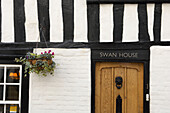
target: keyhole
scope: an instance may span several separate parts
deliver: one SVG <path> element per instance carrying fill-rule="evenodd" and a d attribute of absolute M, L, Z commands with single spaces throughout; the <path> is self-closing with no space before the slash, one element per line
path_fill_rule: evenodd
<path fill-rule="evenodd" d="M 122 113 L 122 99 L 120 95 L 118 95 L 118 97 L 116 99 L 116 113 Z"/>

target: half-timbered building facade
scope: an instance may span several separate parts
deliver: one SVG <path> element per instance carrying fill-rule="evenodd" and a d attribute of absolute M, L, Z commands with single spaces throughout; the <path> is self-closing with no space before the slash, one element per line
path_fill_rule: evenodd
<path fill-rule="evenodd" d="M 168 0 L 0 0 L 0 19 L 0 113 L 170 113 L 169 105 L 170 99 L 170 78 L 169 74 L 170 66 L 170 1 Z M 24 65 L 14 62 L 14 59 L 23 56 L 28 52 L 40 53 L 49 50 L 55 51 L 55 60 L 58 65 L 55 70 L 54 76 L 41 77 L 33 73 L 28 76 L 24 77 Z M 14 79 L 10 79 L 11 73 L 16 74 L 20 74 L 20 78 Z"/>

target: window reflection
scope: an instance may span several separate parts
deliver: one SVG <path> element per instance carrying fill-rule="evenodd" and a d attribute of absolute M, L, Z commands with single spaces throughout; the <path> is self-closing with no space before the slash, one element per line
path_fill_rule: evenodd
<path fill-rule="evenodd" d="M 0 105 L 0 113 L 4 113 L 4 105 Z"/>
<path fill-rule="evenodd" d="M 6 100 L 19 100 L 19 86 L 18 85 L 14 86 L 8 85 L 6 87 Z"/>
<path fill-rule="evenodd" d="M 2 67 L 0 67 L 0 83 L 3 83 L 4 81 L 4 68 Z"/>
<path fill-rule="evenodd" d="M 9 83 L 19 83 L 20 77 L 20 68 L 18 67 L 8 67 L 7 70 L 7 77 L 6 82 Z"/>
<path fill-rule="evenodd" d="M 6 105 L 6 113 L 19 113 L 19 105 L 13 104 L 9 104 L 11 105 Z"/>
<path fill-rule="evenodd" d="M 0 86 L 0 100 L 3 100 L 3 86 Z"/>

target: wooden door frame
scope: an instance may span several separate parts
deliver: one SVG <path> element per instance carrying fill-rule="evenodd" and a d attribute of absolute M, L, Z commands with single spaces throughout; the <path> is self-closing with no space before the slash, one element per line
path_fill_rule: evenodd
<path fill-rule="evenodd" d="M 144 65 L 144 83 L 143 90 L 144 88 L 143 94 L 144 92 L 143 102 L 144 106 L 143 104 L 143 113 L 150 113 L 150 101 L 146 101 L 146 94 L 149 94 L 149 85 L 150 87 L 149 83 L 150 85 L 149 80 L 150 76 L 149 75 L 149 64 L 150 66 L 149 58 L 147 59 L 141 59 L 143 60 L 134 59 L 136 60 L 132 59 L 113 59 L 115 60 L 111 59 L 92 59 L 91 62 L 91 73 L 92 71 L 91 76 L 91 113 L 95 113 L 95 66 L 96 62 L 120 62 L 135 63 L 143 63 Z M 151 54 L 150 53 L 148 50 L 147 55 Z M 94 51 L 96 50 L 92 50 L 92 54 L 93 56 L 93 51 Z M 94 56 L 91 57 L 94 58 Z"/>

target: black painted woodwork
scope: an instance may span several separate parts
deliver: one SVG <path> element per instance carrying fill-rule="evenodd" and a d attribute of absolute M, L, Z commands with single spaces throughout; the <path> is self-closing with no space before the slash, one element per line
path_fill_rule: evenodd
<path fill-rule="evenodd" d="M 119 50 L 113 49 L 105 49 L 101 50 L 93 50 L 92 55 L 92 59 L 99 60 L 127 60 L 125 61 L 130 60 L 134 60 L 139 61 L 144 60 L 148 60 L 150 59 L 149 50 L 136 50 L 138 49 L 133 50 L 129 49 L 130 50 L 125 49 L 125 50 L 123 49 Z M 137 55 L 137 57 L 131 57 L 134 56 L 130 54 L 133 54 L 136 53 Z M 116 57 L 112 54 L 117 54 Z M 126 57 L 129 56 L 126 54 L 129 54 L 130 57 Z M 121 56 L 124 55 L 123 57 Z"/>
<path fill-rule="evenodd" d="M 118 49 L 116 50 L 125 49 L 133 49 L 131 50 L 137 49 L 141 50 L 142 49 L 147 49 L 151 47 L 149 46 L 156 45 L 170 45 L 170 42 L 164 43 L 166 42 L 162 43 L 156 43 L 158 44 L 150 43 L 137 43 L 139 42 L 133 43 L 112 43 L 114 42 L 110 43 L 79 43 L 71 42 L 57 43 L 53 43 L 49 42 L 47 43 L 49 48 L 83 48 L 100 49 Z M 22 50 L 23 49 L 29 49 L 36 48 L 36 46 L 37 42 L 30 42 L 24 43 L 25 42 L 21 43 L 1 43 L 0 45 L 0 49 L 12 48 L 10 49 L 16 48 L 16 49 L 18 48 Z M 45 43 L 44 42 L 40 42 L 39 44 L 38 42 L 38 47 L 41 48 L 47 48 Z"/>
<path fill-rule="evenodd" d="M 74 34 L 74 0 L 62 0 L 62 6 L 64 26 L 64 41 L 62 45 L 63 47 L 66 44 L 73 42 Z M 87 4 L 88 27 L 88 40 L 90 43 L 95 42 L 99 42 L 100 34 L 100 24 L 99 19 L 100 21 L 100 15 L 99 4 Z M 15 43 L 21 42 L 25 42 L 26 41 L 25 30 L 25 17 L 24 4 L 24 0 L 14 0 L 14 21 L 15 39 Z M 40 41 L 43 42 L 46 40 L 48 43 L 50 40 L 50 30 L 49 9 L 49 1 L 47 0 L 38 0 L 38 15 L 39 25 L 40 37 Z M 114 17 L 113 22 L 114 20 L 113 41 L 115 43 L 122 43 L 123 27 L 124 6 L 124 3 L 116 3 L 114 4 L 113 13 Z M 146 3 L 141 2 L 138 7 L 139 28 L 139 42 L 149 42 L 150 40 L 148 32 L 148 23 L 147 16 Z M 161 23 L 162 5 L 161 3 L 157 3 L 156 5 L 155 3 L 154 22 L 154 26 L 153 30 L 154 34 L 154 41 L 155 43 L 159 43 L 161 39 Z M 0 41 L 1 39 L 1 26 L 0 28 Z M 1 24 L 1 17 L 0 19 L 0 26 Z M 138 3 L 138 0 L 136 0 L 136 3 Z M 0 13 L 0 18 L 1 16 L 1 12 Z M 37 38 L 39 37 L 34 37 Z M 0 10 L 1 11 L 1 7 Z"/>
<path fill-rule="evenodd" d="M 99 35 L 100 31 L 99 16 L 99 5 L 97 4 L 88 4 L 87 6 L 87 10 L 88 24 L 88 41 L 91 42 L 99 42 Z"/>
<path fill-rule="evenodd" d="M 14 41 L 17 42 L 24 42 L 26 41 L 25 32 L 25 13 L 24 4 L 24 0 L 14 0 L 14 33 L 15 35 L 14 38 L 15 36 Z"/>
<path fill-rule="evenodd" d="M 123 28 L 123 22 L 124 8 L 124 4 L 114 4 L 113 8 L 114 22 L 113 38 L 113 40 L 116 44 L 116 42 L 120 42 L 121 43 L 122 42 Z"/>
<path fill-rule="evenodd" d="M 162 4 L 155 4 L 154 17 L 154 29 L 153 27 L 154 35 L 154 41 L 156 42 L 160 42 L 161 38 L 161 23 L 162 9 Z"/>
<path fill-rule="evenodd" d="M 150 63 L 148 60 L 147 62 L 143 62 L 144 64 L 144 94 L 142 95 L 150 94 L 150 90 L 149 92 L 150 88 L 149 90 L 150 82 L 150 74 L 149 76 L 150 72 Z M 150 113 L 150 102 L 148 101 L 146 101 L 146 96 L 144 96 L 144 110 L 146 113 Z M 150 55 L 150 52 L 149 53 Z"/>
<path fill-rule="evenodd" d="M 116 113 L 122 113 L 122 99 L 120 95 L 118 95 L 118 97 L 116 99 Z"/>
<path fill-rule="evenodd" d="M 72 42 L 66 41 L 68 42 L 60 43 L 55 43 L 49 42 L 47 43 L 49 48 L 83 48 L 100 49 L 115 49 L 119 50 L 124 49 L 129 50 L 127 49 L 133 50 L 137 49 L 138 50 L 144 50 L 148 49 L 152 46 L 157 45 L 166 46 L 170 46 L 170 42 L 144 42 L 146 43 L 140 42 L 132 42 L 128 43 L 130 42 L 124 43 L 112 43 L 114 42 L 108 43 L 86 43 Z M 11 49 L 18 49 L 22 50 L 27 49 L 31 49 L 36 48 L 36 46 L 37 42 L 24 42 L 20 43 L 1 43 L 0 46 L 0 50 Z M 47 48 L 45 43 L 44 42 L 40 42 L 39 44 L 38 42 L 38 47 L 41 48 Z"/>
<path fill-rule="evenodd" d="M 50 28 L 49 13 L 49 0 L 37 0 L 38 8 L 38 14 L 39 26 L 40 36 L 40 40 L 41 42 L 45 42 L 45 41 L 49 42 L 50 38 Z M 34 37 L 37 38 L 38 40 L 38 37 Z"/>
<path fill-rule="evenodd" d="M 88 4 L 88 9 L 87 7 L 88 13 L 88 38 L 89 42 L 99 42 L 100 28 L 100 24 L 99 20 L 100 20 L 99 4 Z M 114 6 L 113 10 L 114 20 L 113 40 L 114 43 L 120 43 L 122 42 L 123 28 L 124 9 L 124 4 L 115 3 Z M 138 4 L 138 10 L 139 28 L 139 32 L 138 34 L 139 42 L 150 42 L 150 37 L 148 31 L 148 21 L 147 8 L 147 4 L 145 3 L 142 3 Z M 161 24 L 162 4 L 157 4 L 155 5 L 154 20 L 154 25 L 153 29 L 154 35 L 154 41 L 156 42 L 160 42 L 161 36 Z"/>
<path fill-rule="evenodd" d="M 62 0 L 62 7 L 63 15 L 64 27 L 63 25 L 64 31 L 64 41 L 69 41 L 73 42 L 74 32 L 74 0 Z"/>
<path fill-rule="evenodd" d="M 22 87 L 21 92 L 21 113 L 28 113 L 29 109 L 29 77 L 28 73 L 26 77 L 24 76 L 25 74 L 23 70 L 22 75 L 23 75 L 22 78 L 22 85 L 21 89 Z M 24 66 L 23 67 L 24 69 Z"/>
<path fill-rule="evenodd" d="M 147 13 L 147 8 L 146 4 L 138 4 L 138 12 L 139 26 L 139 35 L 138 33 L 139 41 L 142 42 L 149 42 L 150 40 L 149 34 L 148 31 L 148 21 L 147 16 L 148 18 Z"/>
<path fill-rule="evenodd" d="M 170 0 L 87 0 L 87 3 L 170 3 Z"/>
<path fill-rule="evenodd" d="M 1 5 L 1 0 L 0 1 L 0 43 L 1 41 L 1 29 L 2 27 L 1 28 L 2 24 L 2 18 Z"/>

